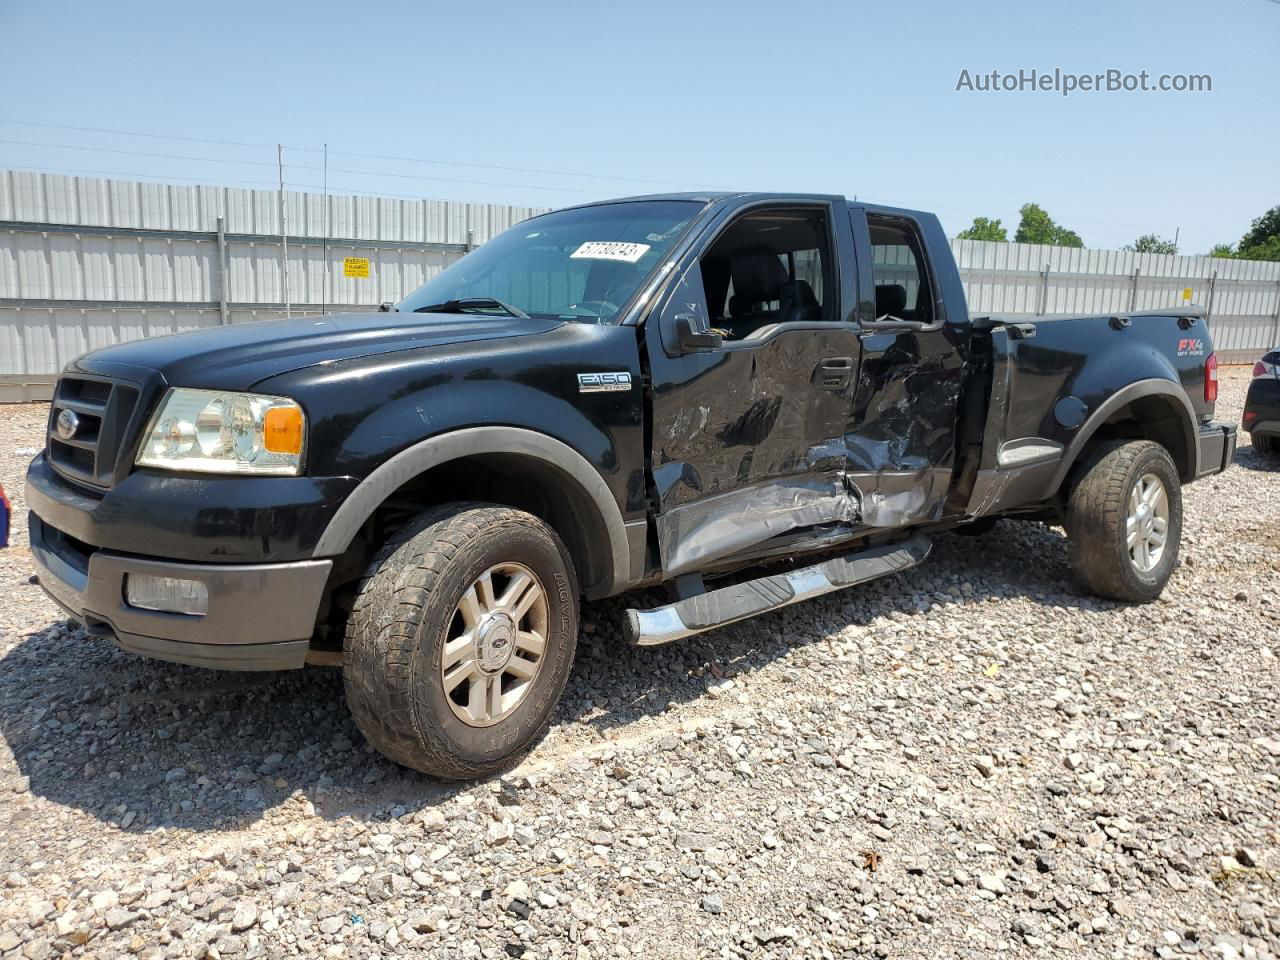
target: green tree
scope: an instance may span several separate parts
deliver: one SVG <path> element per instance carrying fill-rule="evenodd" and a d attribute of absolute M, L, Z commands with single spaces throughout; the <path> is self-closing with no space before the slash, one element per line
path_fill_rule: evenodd
<path fill-rule="evenodd" d="M 1234 248 L 1231 244 L 1216 244 L 1210 251 L 1208 256 L 1215 258 L 1232 258 L 1236 256 Z"/>
<path fill-rule="evenodd" d="M 1078 234 L 1054 222 L 1045 210 L 1035 203 L 1026 203 L 1020 209 L 1021 219 L 1014 238 L 1015 242 L 1053 245 L 1071 247 L 1083 247 L 1083 243 Z"/>
<path fill-rule="evenodd" d="M 1139 253 L 1178 254 L 1178 247 L 1174 241 L 1164 239 L 1153 233 L 1140 236 L 1132 244 L 1126 245 L 1123 249 Z"/>
<path fill-rule="evenodd" d="M 1008 242 L 1007 230 L 1003 227 L 1000 219 L 991 219 L 984 217 L 976 217 L 971 227 L 957 234 L 957 239 L 965 239 Z"/>
<path fill-rule="evenodd" d="M 1242 259 L 1276 261 L 1280 261 L 1280 234 L 1276 234 L 1258 243 L 1245 247 L 1241 247 L 1236 256 Z"/>
<path fill-rule="evenodd" d="M 1243 236 L 1238 246 L 1241 251 L 1247 248 L 1263 246 L 1269 239 L 1280 235 L 1280 205 L 1272 208 L 1252 222 L 1250 230 Z"/>
<path fill-rule="evenodd" d="M 1055 245 L 1067 247 L 1082 248 L 1084 245 L 1081 237 L 1074 231 L 1058 225 L 1055 230 L 1054 239 Z"/>

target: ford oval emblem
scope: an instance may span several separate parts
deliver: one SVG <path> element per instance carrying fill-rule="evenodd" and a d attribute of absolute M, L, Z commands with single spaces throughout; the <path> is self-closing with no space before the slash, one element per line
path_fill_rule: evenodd
<path fill-rule="evenodd" d="M 55 427 L 57 435 L 64 440 L 70 440 L 77 434 L 80 424 L 80 419 L 74 411 L 67 409 L 63 409 L 56 418 Z"/>

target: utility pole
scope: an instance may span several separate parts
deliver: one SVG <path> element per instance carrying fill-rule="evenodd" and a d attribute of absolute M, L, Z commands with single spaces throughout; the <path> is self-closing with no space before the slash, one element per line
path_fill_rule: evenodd
<path fill-rule="evenodd" d="M 278 143 L 279 202 L 282 242 L 282 279 L 286 318 L 291 318 L 291 308 L 288 269 L 288 252 L 287 215 L 284 186 L 283 145 Z"/>

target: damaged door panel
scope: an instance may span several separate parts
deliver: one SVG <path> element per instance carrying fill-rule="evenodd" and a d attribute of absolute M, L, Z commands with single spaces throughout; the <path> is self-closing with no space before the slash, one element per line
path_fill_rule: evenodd
<path fill-rule="evenodd" d="M 663 571 L 669 576 L 729 557 L 754 556 L 793 543 L 798 531 L 804 540 L 847 537 L 855 525 L 859 502 L 844 481 L 846 455 L 843 438 L 860 351 L 855 326 L 836 320 L 835 304 L 824 313 L 815 288 L 833 291 L 835 280 L 829 245 L 821 272 L 804 281 L 801 258 L 786 248 L 805 243 L 803 224 L 786 219 L 789 211 L 754 211 L 734 244 L 715 239 L 685 267 L 674 289 L 645 332 L 651 379 L 651 471 L 657 508 L 654 522 Z M 716 348 L 672 353 L 677 315 L 702 330 L 715 331 L 724 339 Z M 806 220 L 826 224 L 825 209 L 820 220 L 810 213 Z"/>
<path fill-rule="evenodd" d="M 956 463 L 957 410 L 966 373 L 966 357 L 970 333 L 965 316 L 946 316 L 927 256 L 921 226 L 906 214 L 868 214 L 864 208 L 850 208 L 855 239 L 872 263 L 865 299 L 874 304 L 874 315 L 863 325 L 862 358 L 845 436 L 847 481 L 861 501 L 859 526 L 868 530 L 903 527 L 943 517 Z"/>
<path fill-rule="evenodd" d="M 812 531 L 805 541 L 828 539 L 833 543 L 848 536 L 857 517 L 857 503 L 844 484 L 839 468 L 806 475 L 796 473 L 739 487 L 685 503 L 658 515 L 657 528 L 665 569 L 674 573 L 686 572 L 702 563 L 730 557 L 767 556 L 772 550 L 758 551 L 761 545 L 772 543 L 797 530 Z M 773 544 L 790 547 L 793 540 Z"/>

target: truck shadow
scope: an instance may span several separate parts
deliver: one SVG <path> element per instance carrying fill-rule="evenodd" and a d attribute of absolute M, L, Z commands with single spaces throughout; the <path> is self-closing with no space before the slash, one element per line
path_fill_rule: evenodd
<path fill-rule="evenodd" d="M 1232 461 L 1233 465 L 1250 470 L 1268 473 L 1280 473 L 1280 457 L 1263 455 L 1252 443 L 1237 446 Z"/>
<path fill-rule="evenodd" d="M 87 638 L 75 625 L 62 621 L 27 636 L 0 659 L 0 728 L 22 776 L 14 802 L 24 803 L 23 793 L 78 810 L 133 833 L 164 827 L 211 832 L 244 828 L 282 808 L 291 820 L 305 811 L 329 819 L 349 816 L 375 821 L 419 811 L 476 784 L 443 784 L 385 761 L 366 744 L 344 707 L 341 675 L 335 670 L 312 669 L 274 674 L 220 673 L 121 654 L 110 642 Z M 733 676 L 750 686 L 753 671 L 848 627 L 869 628 L 894 611 L 920 613 L 939 603 L 964 603 L 1018 597 L 1049 605 L 1113 606 L 1077 594 L 1069 583 L 1062 535 L 1039 524 L 1005 522 L 983 538 L 939 535 L 932 558 L 915 570 L 660 648 L 632 648 L 623 641 L 617 626 L 628 598 L 586 605 L 576 665 L 552 725 L 556 734 L 536 749 L 529 765 L 545 770 L 633 732 L 656 736 L 672 733 L 693 714 L 713 716 L 730 705 L 708 702 L 707 683 Z M 503 790 L 520 790 L 523 766 L 503 779 Z M 869 681 L 888 671 L 889 664 L 869 663 Z"/>

